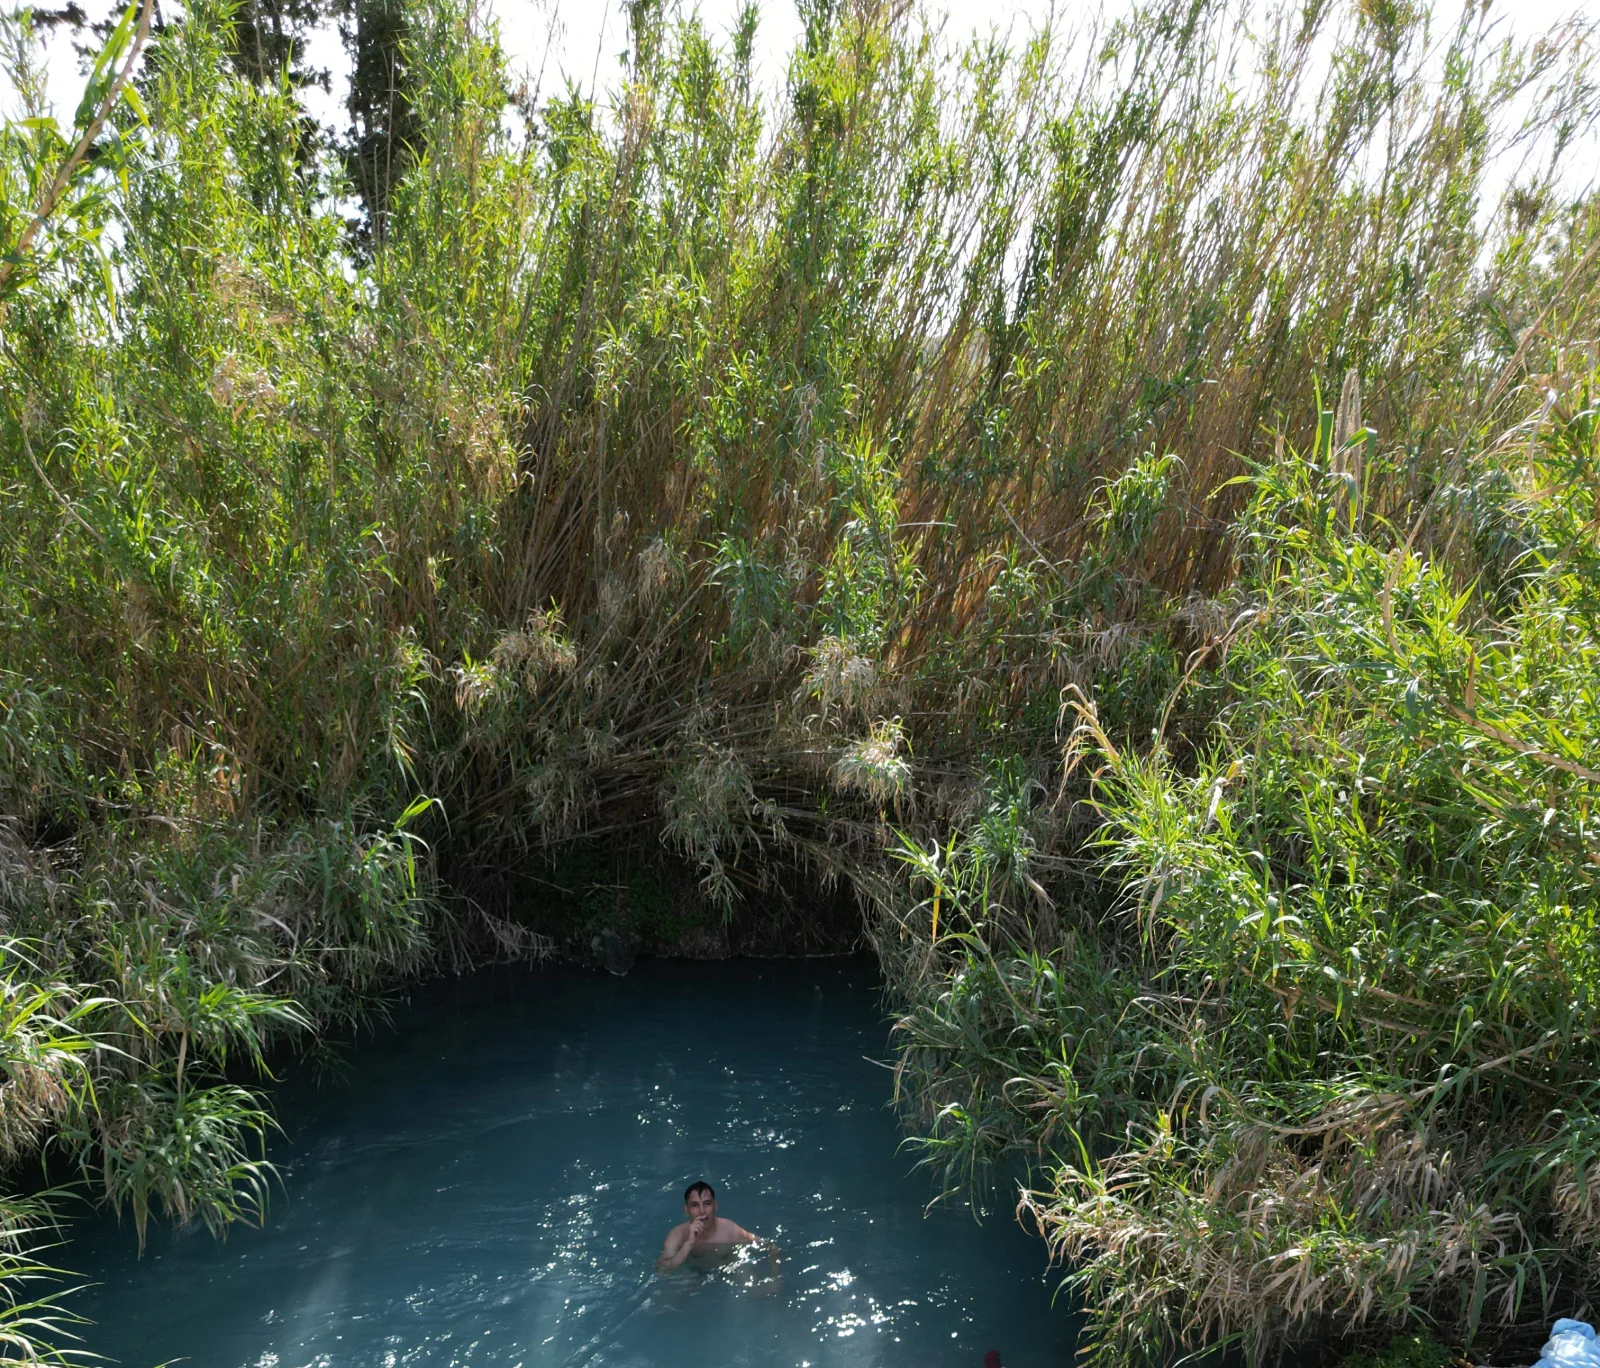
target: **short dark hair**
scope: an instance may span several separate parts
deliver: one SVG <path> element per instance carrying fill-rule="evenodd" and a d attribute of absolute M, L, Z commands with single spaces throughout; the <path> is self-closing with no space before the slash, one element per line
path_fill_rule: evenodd
<path fill-rule="evenodd" d="M 686 1204 L 696 1192 L 704 1191 L 714 1202 L 715 1192 L 711 1185 L 702 1180 L 690 1185 L 685 1191 L 683 1200 Z"/>

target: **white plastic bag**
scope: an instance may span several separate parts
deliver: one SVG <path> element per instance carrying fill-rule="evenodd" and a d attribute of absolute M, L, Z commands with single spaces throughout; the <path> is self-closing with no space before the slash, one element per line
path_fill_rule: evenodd
<path fill-rule="evenodd" d="M 1544 1346 L 1535 1368 L 1600 1368 L 1600 1342 L 1594 1329 L 1586 1323 L 1570 1319 L 1560 1319 L 1555 1322 L 1550 1338 Z"/>

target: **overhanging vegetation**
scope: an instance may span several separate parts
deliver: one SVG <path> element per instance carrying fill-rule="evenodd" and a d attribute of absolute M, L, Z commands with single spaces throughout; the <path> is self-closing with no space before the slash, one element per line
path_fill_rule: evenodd
<path fill-rule="evenodd" d="M 1080 1270 L 1101 1354 L 1147 1356 L 1235 1335 L 1252 1355 L 1429 1320 L 1459 1343 L 1504 1334 L 1592 1297 L 1594 709 L 1600 202 L 1575 172 L 1597 111 L 1585 29 L 1512 45 L 1482 15 L 1385 6 L 1150 3 L 1115 25 L 954 50 L 893 6 L 811 4 L 780 103 L 751 88 L 752 10 L 723 48 L 693 20 L 634 5 L 627 76 L 613 106 L 510 90 L 490 25 L 451 0 L 387 14 L 343 150 L 320 141 L 252 10 L 196 4 L 117 81 L 142 32 L 138 6 L 111 40 L 74 130 L 30 107 L 0 141 L 0 524 L 0 901 L 7 940 L 0 1132 L 12 1163 L 57 1144 L 117 1210 L 220 1225 L 260 1211 L 267 1112 L 236 1066 L 353 1021 L 387 984 L 496 953 L 542 954 L 558 929 L 508 892 L 508 875 L 627 850 L 619 897 L 653 853 L 694 869 L 704 912 L 759 908 L 794 874 L 855 889 L 898 1007 L 902 1099 L 952 1188 L 983 1184 L 1020 1154 L 1034 1173 L 1026 1207 Z M 44 1208 L 8 1205 L 17 1279 Z M 21 99 L 35 99 L 24 20 L 10 49 Z M 49 1309 L 20 1307 L 10 1323 L 31 1340 Z"/>

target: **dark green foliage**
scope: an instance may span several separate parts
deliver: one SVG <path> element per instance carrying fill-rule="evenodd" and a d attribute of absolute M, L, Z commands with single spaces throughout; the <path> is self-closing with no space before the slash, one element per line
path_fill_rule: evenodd
<path fill-rule="evenodd" d="M 330 74 L 307 66 L 307 49 L 314 30 L 328 21 L 328 8 L 324 0 L 245 0 L 232 13 L 233 38 L 231 55 L 238 72 L 260 85 L 274 84 L 286 75 L 296 87 L 315 84 L 327 86 Z"/>
<path fill-rule="evenodd" d="M 594 935 L 605 930 L 615 933 L 629 945 L 654 954 L 694 953 L 700 938 L 720 932 L 722 917 L 695 895 L 694 880 L 681 870 L 661 867 L 661 860 L 645 863 L 648 852 L 623 852 L 586 841 L 576 841 L 560 847 L 549 867 L 532 874 L 526 895 L 517 900 L 525 906 L 524 916 L 559 947 L 583 959 Z"/>
<path fill-rule="evenodd" d="M 408 18 L 403 0 L 340 0 L 341 31 L 352 56 L 348 108 L 352 119 L 344 150 L 345 171 L 363 203 L 364 218 L 357 226 L 357 240 L 370 250 L 375 240 L 382 238 L 389 210 L 391 192 L 423 150 L 422 126 L 412 106 L 414 83 L 408 69 L 411 53 Z"/>
<path fill-rule="evenodd" d="M 1343 1360 L 1342 1368 L 1447 1368 L 1454 1357 L 1449 1349 L 1430 1336 L 1424 1335 L 1403 1335 L 1396 1337 L 1381 1349 L 1372 1353 L 1358 1353 Z"/>

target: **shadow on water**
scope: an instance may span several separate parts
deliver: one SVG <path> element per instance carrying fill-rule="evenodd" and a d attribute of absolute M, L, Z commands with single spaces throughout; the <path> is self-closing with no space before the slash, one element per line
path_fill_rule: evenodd
<path fill-rule="evenodd" d="M 1010 1368 L 1070 1363 L 1077 1321 L 1053 1301 L 1042 1249 L 1003 1212 L 980 1224 L 958 1209 L 923 1213 L 930 1187 L 903 1150 L 888 1098 L 886 1030 L 871 965 L 860 961 L 643 963 L 625 980 L 561 969 L 485 972 L 423 990 L 376 1037 L 349 1048 L 343 1074 L 321 1085 L 297 1075 L 278 1089 L 285 1134 L 271 1151 L 284 1177 L 265 1229 L 237 1231 L 220 1245 L 201 1230 L 156 1232 L 139 1260 L 130 1230 L 85 1222 L 67 1252 L 69 1264 L 102 1284 L 77 1304 L 98 1323 L 87 1330 L 87 1347 L 133 1368 L 181 1359 L 210 1368 L 398 1368 L 402 1365 L 558 1365 L 562 1368 L 874 1368 L 976 1368 L 994 1347 Z M 744 1269 L 654 1277 L 653 1261 L 689 1181 L 703 1177 L 717 1186 L 722 1214 L 778 1241 L 784 1254 L 775 1284 Z"/>

